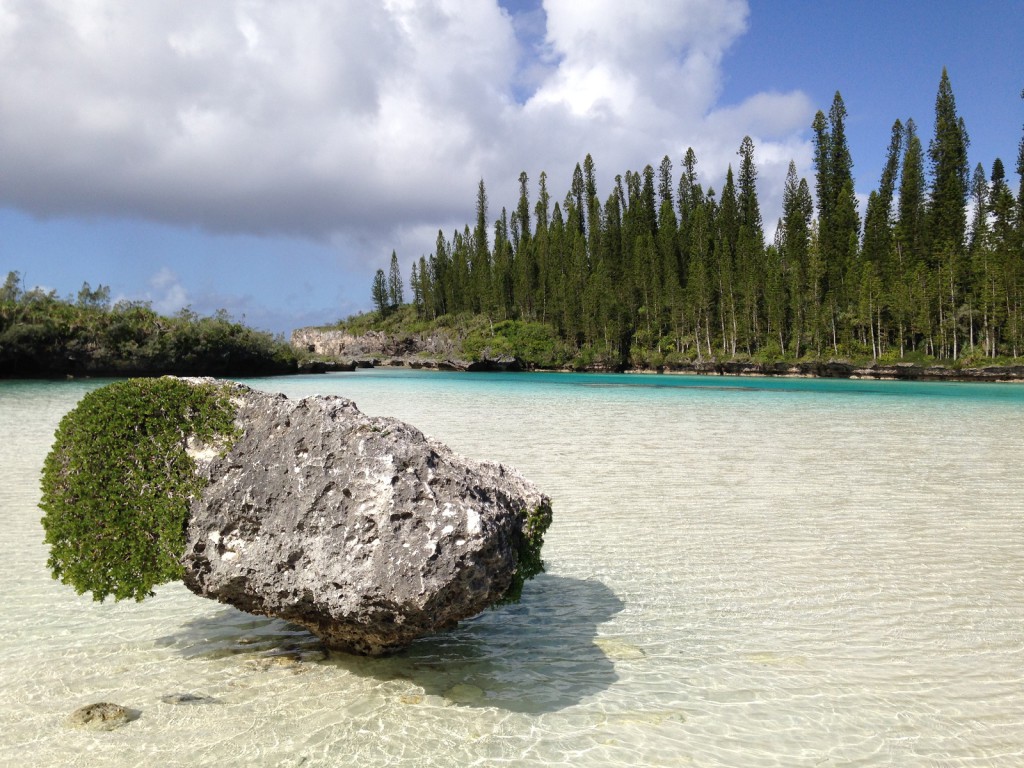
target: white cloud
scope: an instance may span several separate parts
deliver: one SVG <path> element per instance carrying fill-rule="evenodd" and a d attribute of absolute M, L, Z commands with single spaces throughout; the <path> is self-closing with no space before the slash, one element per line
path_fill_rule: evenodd
<path fill-rule="evenodd" d="M 161 314 L 169 315 L 174 314 L 190 304 L 188 293 L 175 273 L 167 267 L 163 267 L 150 278 L 149 285 L 152 290 L 146 296 L 146 300 L 150 301 L 155 311 Z"/>
<path fill-rule="evenodd" d="M 502 205 L 514 206 L 520 169 L 533 180 L 545 169 L 554 200 L 565 194 L 574 164 L 592 152 L 605 195 L 614 175 L 671 156 L 677 166 L 687 146 L 695 147 L 704 177 L 717 188 L 745 133 L 755 137 L 763 187 L 780 187 L 790 156 L 808 156 L 802 135 L 812 111 L 802 94 L 754 94 L 742 104 L 718 108 L 723 54 L 745 29 L 747 8 L 742 0 L 661 0 L 629 5 L 613 0 L 545 0 L 546 28 L 542 58 L 521 47 L 514 20 L 492 0 L 294 0 L 286 4 L 267 0 L 133 0 L 2 0 L 0 21 L 0 202 L 39 215 L 135 216 L 222 232 L 283 233 L 363 245 L 361 259 L 384 261 L 397 241 L 413 249 L 403 260 L 431 251 L 435 233 L 472 218 L 477 179 L 486 179 L 494 218 Z M 414 236 L 433 232 L 419 247 Z"/>

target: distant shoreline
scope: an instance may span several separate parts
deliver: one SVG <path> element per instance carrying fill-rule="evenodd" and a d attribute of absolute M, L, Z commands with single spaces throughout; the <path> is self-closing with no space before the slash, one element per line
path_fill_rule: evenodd
<path fill-rule="evenodd" d="M 517 358 L 471 361 L 456 359 L 435 359 L 392 357 L 368 357 L 359 359 L 307 361 L 299 373 L 351 372 L 359 369 L 396 368 L 458 372 L 538 372 L 613 373 L 657 375 L 689 375 L 743 377 L 919 381 L 948 381 L 986 383 L 1024 383 L 1024 366 L 993 366 L 962 368 L 958 369 L 945 366 L 924 366 L 908 363 L 861 366 L 837 361 L 792 363 L 780 362 L 767 364 L 748 362 L 707 362 L 649 368 L 631 368 L 615 369 L 604 366 L 544 368 L 527 365 Z"/>
<path fill-rule="evenodd" d="M 657 367 L 643 364 L 628 366 L 604 362 L 588 364 L 564 364 L 542 346 L 530 345 L 531 338 L 495 339 L 481 349 L 479 344 L 466 344 L 469 331 L 444 328 L 416 332 L 406 331 L 362 330 L 356 332 L 343 328 L 297 328 L 291 335 L 291 346 L 302 358 L 299 373 L 316 373 L 382 367 L 478 372 L 556 371 L 591 373 L 635 373 L 677 375 L 746 376 L 924 381 L 1024 382 L 1024 363 L 1004 359 L 1003 364 L 979 365 L 950 364 L 939 361 L 856 362 L 840 359 L 758 362 L 747 360 L 729 360 L 673 361 Z"/>

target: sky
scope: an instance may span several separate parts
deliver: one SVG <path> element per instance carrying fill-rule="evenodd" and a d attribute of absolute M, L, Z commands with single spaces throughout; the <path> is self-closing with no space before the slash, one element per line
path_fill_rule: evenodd
<path fill-rule="evenodd" d="M 601 200 L 610 192 L 616 175 L 670 158 L 678 172 L 687 147 L 695 149 L 702 185 L 720 189 L 745 134 L 754 139 L 761 209 L 769 233 L 780 215 L 783 181 L 791 159 L 814 186 L 810 122 L 842 93 L 858 197 L 863 201 L 877 184 L 894 120 L 913 117 L 927 147 L 942 68 L 947 66 L 958 108 L 971 138 L 970 163 L 988 169 L 998 156 L 1012 175 L 1024 123 L 1023 1 L 1019 0 L 785 0 L 586 0 L 0 0 L 0 277 L 17 270 L 26 285 L 73 296 L 84 283 L 109 285 L 113 300 L 148 301 L 169 315 L 185 307 L 204 315 L 221 309 L 257 328 L 285 334 L 300 326 L 331 323 L 371 307 L 371 277 L 396 251 L 406 279 L 412 262 L 432 253 L 439 229 L 449 236 L 474 220 L 478 181 L 485 180 L 491 221 L 517 204 L 519 172 L 527 172 L 532 198 L 542 171 L 554 201 L 565 197 L 575 164 L 592 154 Z"/>

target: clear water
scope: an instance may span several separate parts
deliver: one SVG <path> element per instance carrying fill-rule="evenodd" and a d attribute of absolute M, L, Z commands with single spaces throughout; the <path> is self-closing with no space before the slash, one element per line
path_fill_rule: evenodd
<path fill-rule="evenodd" d="M 399 416 L 468 455 L 514 464 L 552 496 L 556 515 L 544 550 L 549 572 L 528 585 L 521 605 L 494 610 L 388 660 L 322 655 L 314 638 L 282 622 L 242 614 L 168 584 L 146 603 L 98 604 L 49 579 L 37 507 L 39 471 L 59 418 L 96 382 L 0 383 L 0 503 L 2 610 L 0 620 L 0 765 L 522 766 L 1020 766 L 1024 757 L 1024 386 L 653 376 L 481 375 L 365 370 L 355 374 L 258 380 L 250 384 L 294 396 L 333 392 L 353 398 L 366 413 Z M 77 706 L 107 700 L 135 709 L 137 720 L 108 734 L 69 729 L 64 720 Z M 198 703 L 170 704 L 163 698 L 180 692 L 208 698 Z"/>

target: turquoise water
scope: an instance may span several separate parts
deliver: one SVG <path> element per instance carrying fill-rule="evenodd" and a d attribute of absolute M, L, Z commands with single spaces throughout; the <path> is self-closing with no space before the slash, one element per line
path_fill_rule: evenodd
<path fill-rule="evenodd" d="M 6 696 L 0 707 L 0 763 L 12 765 L 378 765 L 1015 766 L 1024 764 L 1024 394 L 1022 386 L 795 379 L 570 374 L 486 375 L 376 370 L 336 375 L 254 380 L 251 385 L 297 397 L 320 392 L 349 396 L 367 413 L 399 416 L 469 456 L 513 463 L 554 498 L 555 518 L 544 551 L 549 571 L 528 585 L 521 605 L 494 610 L 388 660 L 322 655 L 314 638 L 281 622 L 241 614 L 169 584 L 143 604 L 95 604 L 49 579 L 38 516 L 38 474 L 58 420 L 94 382 L 0 383 L 0 518 L 10 555 L 1 561 L 5 611 L 0 623 L 0 673 Z M 63 720 L 76 707 L 105 699 L 140 712 L 129 726 L 102 735 L 69 730 Z M 173 706 L 162 698 L 182 691 L 209 697 L 206 703 Z"/>

